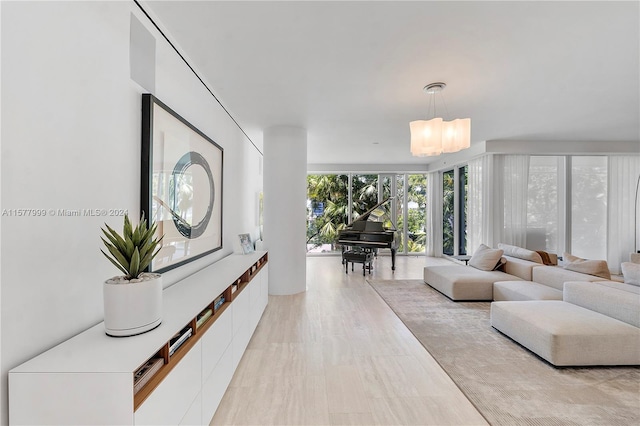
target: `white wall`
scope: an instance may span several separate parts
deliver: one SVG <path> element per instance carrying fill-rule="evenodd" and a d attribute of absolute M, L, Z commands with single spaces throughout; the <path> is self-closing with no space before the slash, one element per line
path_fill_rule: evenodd
<path fill-rule="evenodd" d="M 1 209 L 59 209 L 112 208 L 127 209 L 133 217 L 139 215 L 141 94 L 147 91 L 129 77 L 129 28 L 132 13 L 156 38 L 155 95 L 224 148 L 223 250 L 164 274 L 166 286 L 231 253 L 239 233 L 250 232 L 256 238 L 256 196 L 263 184 L 257 166 L 261 155 L 133 2 L 1 2 L 2 59 L 1 198 Z M 2 218 L 0 281 L 1 294 L 1 337 L 2 423 L 7 423 L 7 371 L 12 368 L 102 320 L 102 281 L 118 273 L 100 254 L 99 230 L 105 221 L 121 229 L 122 217 L 11 216 L 8 212 Z"/>

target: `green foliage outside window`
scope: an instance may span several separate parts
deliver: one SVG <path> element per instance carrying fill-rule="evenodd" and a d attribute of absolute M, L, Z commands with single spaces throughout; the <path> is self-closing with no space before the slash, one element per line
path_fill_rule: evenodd
<path fill-rule="evenodd" d="M 311 249 L 325 245 L 330 245 L 330 252 L 336 249 L 335 242 L 340 230 L 344 229 L 346 225 L 378 203 L 378 183 L 379 175 L 352 175 L 352 217 L 348 217 L 349 175 L 337 175 L 325 174 L 307 176 L 308 205 L 307 210 L 308 221 L 307 232 L 307 246 Z M 398 251 L 417 252 L 424 252 L 426 237 L 426 175 L 408 175 L 408 237 L 406 248 L 400 232 L 398 236 L 400 245 Z M 383 182 L 383 193 L 388 197 L 390 193 L 390 179 L 386 176 Z M 403 231 L 402 209 L 398 208 L 398 218 L 397 229 Z M 403 174 L 397 177 L 400 187 L 404 179 Z M 388 222 L 385 226 L 392 226 Z M 403 197 L 399 197 L 400 203 Z"/>
<path fill-rule="evenodd" d="M 325 244 L 331 244 L 333 249 L 337 235 L 344 228 L 348 222 L 348 175 L 307 175 L 307 197 L 310 202 L 308 209 L 307 244 L 318 246 Z"/>
<path fill-rule="evenodd" d="M 454 185 L 454 171 L 451 171 L 443 173 L 443 253 L 451 256 L 454 252 L 454 198 L 455 194 Z"/>
<path fill-rule="evenodd" d="M 408 175 L 407 192 L 408 205 L 407 220 L 407 226 L 408 238 L 406 252 L 424 252 L 426 240 L 426 195 L 427 179 L 426 175 L 419 174 Z"/>

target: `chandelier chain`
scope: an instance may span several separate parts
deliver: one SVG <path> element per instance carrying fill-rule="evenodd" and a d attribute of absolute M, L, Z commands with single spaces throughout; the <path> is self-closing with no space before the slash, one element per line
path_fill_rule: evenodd
<path fill-rule="evenodd" d="M 443 95 L 442 96 L 442 92 L 439 92 L 442 102 L 444 106 L 445 112 L 445 116 L 444 114 L 443 118 L 448 118 L 450 117 L 447 106 L 446 102 Z"/>
<path fill-rule="evenodd" d="M 445 119 L 449 117 L 448 107 L 441 91 L 437 93 L 431 93 L 429 97 L 427 108 L 427 117 L 433 118 L 437 118 L 437 102 L 436 97 L 439 93 L 441 101 L 444 106 L 444 111 L 445 113 L 442 118 Z M 431 113 L 433 109 L 433 115 Z"/>

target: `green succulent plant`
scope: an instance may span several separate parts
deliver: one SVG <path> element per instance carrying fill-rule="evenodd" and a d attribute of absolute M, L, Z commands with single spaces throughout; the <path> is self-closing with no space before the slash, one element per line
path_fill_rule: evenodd
<path fill-rule="evenodd" d="M 147 222 L 143 214 L 138 225 L 134 229 L 127 214 L 124 218 L 123 236 L 119 234 L 105 223 L 107 230 L 101 229 L 106 238 L 100 237 L 108 250 L 109 254 L 101 249 L 101 252 L 121 271 L 125 274 L 125 279 L 129 280 L 137 278 L 143 273 L 154 258 L 158 253 L 160 249 L 159 245 L 163 237 L 158 238 L 154 238 L 157 226 L 157 223 L 148 228 Z"/>

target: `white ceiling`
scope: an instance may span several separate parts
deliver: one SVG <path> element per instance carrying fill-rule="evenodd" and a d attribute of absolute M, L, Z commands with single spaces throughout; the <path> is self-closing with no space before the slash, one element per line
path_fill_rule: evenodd
<path fill-rule="evenodd" d="M 471 117 L 472 144 L 487 140 L 577 141 L 640 141 L 640 13 L 638 1 L 612 2 L 511 2 L 352 1 L 223 2 L 219 1 L 152 1 L 143 3 L 210 86 L 214 93 L 256 145 L 262 146 L 262 129 L 278 125 L 302 126 L 308 130 L 308 163 L 330 164 L 425 164 L 434 158 L 414 158 L 409 151 L 409 121 L 430 118 L 427 113 L 428 97 L 421 89 L 429 82 L 442 81 L 448 85 L 443 94 L 448 111 L 437 98 L 438 115 L 447 119 Z"/>

